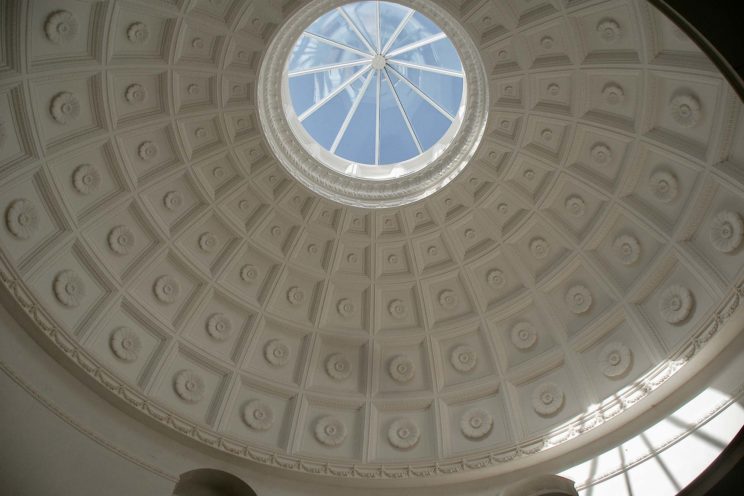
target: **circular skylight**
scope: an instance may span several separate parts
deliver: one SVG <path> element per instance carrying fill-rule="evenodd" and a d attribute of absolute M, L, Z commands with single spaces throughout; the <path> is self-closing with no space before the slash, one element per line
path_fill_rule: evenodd
<path fill-rule="evenodd" d="M 466 83 L 462 62 L 454 45 L 438 25 L 416 10 L 395 3 L 376 1 L 362 1 L 341 6 L 323 15 L 306 28 L 293 47 L 286 65 L 283 92 L 285 110 L 290 126 L 305 149 L 324 165 L 345 175 L 369 179 L 391 179 L 417 171 L 436 160 L 451 142 L 461 125 L 466 103 Z"/>

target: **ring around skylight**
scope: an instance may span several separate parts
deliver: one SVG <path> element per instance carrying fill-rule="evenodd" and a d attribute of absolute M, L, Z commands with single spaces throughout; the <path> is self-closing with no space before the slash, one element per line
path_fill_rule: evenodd
<path fill-rule="evenodd" d="M 454 45 L 437 24 L 416 10 L 399 4 L 381 1 L 361 1 L 340 6 L 324 14 L 306 28 L 291 50 L 285 69 L 282 92 L 284 110 L 291 128 L 306 151 L 324 165 L 344 175 L 366 179 L 394 179 L 420 170 L 437 159 L 452 141 L 462 123 L 465 111 L 467 87 L 462 62 Z"/>

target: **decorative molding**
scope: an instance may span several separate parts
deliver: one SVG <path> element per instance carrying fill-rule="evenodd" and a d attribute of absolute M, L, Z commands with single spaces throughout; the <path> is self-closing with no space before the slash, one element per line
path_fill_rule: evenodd
<path fill-rule="evenodd" d="M 127 36 L 130 42 L 137 44 L 141 44 L 146 43 L 149 39 L 149 29 L 144 23 L 138 22 L 130 24 L 127 30 Z"/>
<path fill-rule="evenodd" d="M 155 295 L 160 302 L 167 304 L 173 303 L 178 298 L 180 291 L 180 285 L 174 278 L 168 275 L 164 275 L 157 278 L 155 281 L 153 289 Z"/>
<path fill-rule="evenodd" d="M 86 289 L 83 280 L 73 270 L 63 270 L 56 275 L 53 284 L 54 293 L 58 301 L 66 307 L 73 308 L 79 306 L 86 294 Z"/>
<path fill-rule="evenodd" d="M 476 408 L 466 411 L 462 416 L 460 422 L 461 431 L 467 438 L 474 439 L 481 439 L 487 436 L 490 432 L 493 426 L 493 416 L 485 410 L 481 408 Z"/>
<path fill-rule="evenodd" d="M 404 355 L 396 355 L 390 362 L 388 370 L 392 378 L 399 383 L 406 383 L 411 381 L 415 377 L 416 371 L 414 362 L 408 357 Z"/>
<path fill-rule="evenodd" d="M 321 443 L 330 447 L 336 447 L 341 445 L 347 437 L 347 429 L 344 423 L 338 418 L 330 416 L 326 416 L 321 418 L 316 422 L 314 431 L 316 439 Z"/>
<path fill-rule="evenodd" d="M 279 367 L 283 366 L 287 364 L 291 355 L 289 347 L 283 342 L 278 339 L 272 339 L 265 344 L 264 351 L 264 355 L 267 361 L 272 365 Z"/>
<path fill-rule="evenodd" d="M 267 431 L 273 426 L 274 420 L 274 414 L 273 410 L 269 404 L 260 400 L 251 400 L 242 407 L 242 417 L 247 426 L 252 429 L 258 431 Z"/>
<path fill-rule="evenodd" d="M 353 366 L 350 360 L 344 355 L 340 353 L 334 353 L 329 355 L 325 363 L 326 370 L 328 374 L 332 379 L 340 381 L 347 379 L 351 376 Z"/>
<path fill-rule="evenodd" d="M 450 356 L 450 361 L 455 370 L 462 372 L 469 372 L 474 369 L 477 363 L 477 354 L 474 348 L 467 345 L 460 345 L 454 348 Z"/>
<path fill-rule="evenodd" d="M 75 39 L 78 33 L 78 23 L 76 18 L 71 12 L 64 10 L 60 10 L 51 13 L 47 18 L 44 25 L 44 30 L 47 40 L 58 45 L 66 44 Z"/>
<path fill-rule="evenodd" d="M 232 332 L 232 324 L 229 318 L 225 315 L 221 313 L 214 313 L 207 319 L 206 328 L 208 334 L 217 341 L 224 341 L 228 339 Z"/>
<path fill-rule="evenodd" d="M 97 168 L 90 164 L 80 164 L 75 170 L 73 174 L 73 185 L 78 192 L 83 195 L 88 195 L 95 192 L 99 189 L 101 182 L 101 175 Z"/>
<path fill-rule="evenodd" d="M 640 243 L 636 237 L 629 235 L 621 235 L 616 238 L 613 243 L 613 250 L 615 255 L 622 264 L 628 266 L 632 265 L 637 262 L 640 257 L 641 252 Z"/>
<path fill-rule="evenodd" d="M 174 389 L 178 396 L 187 403 L 198 403 L 204 398 L 205 390 L 205 383 L 201 376 L 192 370 L 185 369 L 178 372 L 174 377 Z"/>
<path fill-rule="evenodd" d="M 538 335 L 531 323 L 524 321 L 516 324 L 512 327 L 510 334 L 511 341 L 517 349 L 524 351 L 531 349 L 536 344 L 538 339 Z"/>
<path fill-rule="evenodd" d="M 388 430 L 388 439 L 392 446 L 399 449 L 404 450 L 410 449 L 414 447 L 418 444 L 420 437 L 420 431 L 416 423 L 412 420 L 408 418 L 399 418 L 392 422 Z"/>
<path fill-rule="evenodd" d="M 670 324 L 678 324 L 686 320 L 692 310 L 693 302 L 693 297 L 692 292 L 687 288 L 677 284 L 667 287 L 662 293 L 659 300 L 659 311 L 663 319 Z"/>
<path fill-rule="evenodd" d="M 569 310 L 573 313 L 579 315 L 588 312 L 591 307 L 593 300 L 592 294 L 586 286 L 580 285 L 575 285 L 568 289 L 565 296 L 565 301 Z"/>
<path fill-rule="evenodd" d="M 75 120 L 79 117 L 81 105 L 79 99 L 73 94 L 67 91 L 56 94 L 53 98 L 50 105 L 50 111 L 51 115 L 56 122 L 63 125 L 68 124 Z"/>
<path fill-rule="evenodd" d="M 696 126 L 700 122 L 702 107 L 700 101 L 695 95 L 687 93 L 682 93 L 673 97 L 669 104 L 669 109 L 673 119 L 676 123 L 685 128 L 691 128 Z"/>
<path fill-rule="evenodd" d="M 115 227 L 109 232 L 108 241 L 109 246 L 113 252 L 119 255 L 127 255 L 134 246 L 136 240 L 133 231 L 126 226 L 121 225 Z"/>
<path fill-rule="evenodd" d="M 556 383 L 544 383 L 539 385 L 533 390 L 532 397 L 532 404 L 536 413 L 541 416 L 550 416 L 556 414 L 563 406 L 565 396 L 563 390 Z"/>
<path fill-rule="evenodd" d="M 630 348 L 619 342 L 613 341 L 605 345 L 600 351 L 598 360 L 598 364 L 603 374 L 609 378 L 613 378 L 620 377 L 628 371 L 631 365 L 632 355 Z"/>
<path fill-rule="evenodd" d="M 731 253 L 739 248 L 744 238 L 744 222 L 738 213 L 724 210 L 716 214 L 711 222 L 710 231 L 710 238 L 711 242 L 716 249 L 723 253 Z"/>
<path fill-rule="evenodd" d="M 678 182 L 676 176 L 672 173 L 663 169 L 659 169 L 652 174 L 649 180 L 649 185 L 655 197 L 660 201 L 664 203 L 670 203 L 676 199 L 678 195 Z"/>
<path fill-rule="evenodd" d="M 37 209 L 31 201 L 24 199 L 18 199 L 11 202 L 8 207 L 6 213 L 6 225 L 9 232 L 15 237 L 21 240 L 27 240 L 31 238 L 38 229 L 39 223 L 39 215 Z"/>

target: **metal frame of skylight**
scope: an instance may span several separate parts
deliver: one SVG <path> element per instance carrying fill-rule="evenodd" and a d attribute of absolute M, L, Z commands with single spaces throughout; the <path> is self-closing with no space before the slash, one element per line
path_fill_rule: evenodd
<path fill-rule="evenodd" d="M 354 99 L 333 141 L 330 152 L 335 154 L 349 127 L 374 78 L 376 78 L 375 99 L 375 136 L 374 165 L 380 165 L 381 147 L 381 91 L 383 75 L 389 86 L 394 100 L 411 138 L 419 154 L 423 153 L 423 148 L 391 76 L 391 72 L 429 105 L 451 122 L 456 118 L 392 65 L 448 76 L 464 78 L 464 72 L 401 60 L 392 58 L 447 38 L 446 34 L 442 32 L 398 48 L 385 57 L 386 64 L 382 69 L 372 68 L 372 59 L 378 54 L 384 55 L 395 43 L 400 35 L 417 11 L 409 8 L 382 49 L 380 1 L 376 1 L 377 51 L 348 13 L 340 6 L 334 10 L 344 21 L 347 26 L 369 51 L 369 54 L 348 45 L 305 30 L 302 35 L 334 47 L 363 57 L 363 59 L 324 65 L 320 67 L 296 70 L 288 73 L 288 77 L 294 77 L 365 65 L 330 93 L 304 111 L 297 119 L 302 122 L 328 103 L 360 78 L 367 75 L 364 84 Z M 373 69 L 371 74 L 366 74 Z"/>

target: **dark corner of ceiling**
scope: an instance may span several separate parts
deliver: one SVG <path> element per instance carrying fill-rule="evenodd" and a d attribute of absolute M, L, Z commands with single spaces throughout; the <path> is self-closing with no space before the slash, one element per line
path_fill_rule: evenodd
<path fill-rule="evenodd" d="M 709 2 L 697 0 L 649 0 L 650 3 L 660 10 L 683 29 L 717 65 L 742 100 L 744 100 L 744 48 L 742 44 L 741 21 L 744 17 L 744 3 L 740 0 L 716 0 Z"/>

